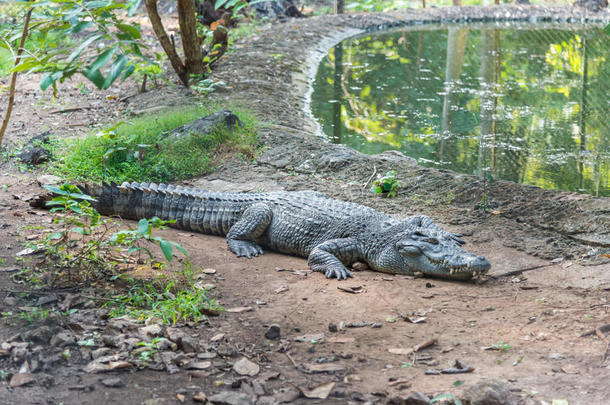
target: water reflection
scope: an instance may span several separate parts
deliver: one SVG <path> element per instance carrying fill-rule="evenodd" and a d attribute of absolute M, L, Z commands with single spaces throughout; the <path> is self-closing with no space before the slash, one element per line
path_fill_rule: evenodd
<path fill-rule="evenodd" d="M 312 110 L 321 123 L 331 142 L 342 143 L 366 153 L 377 153 L 390 149 L 398 149 L 427 165 L 551 188 L 587 192 L 601 196 L 610 196 L 610 127 L 607 115 L 610 110 L 610 42 L 600 28 L 572 29 L 554 26 L 537 29 L 524 25 L 510 28 L 456 26 L 396 31 L 358 37 L 338 44 L 321 64 L 314 87 Z"/>

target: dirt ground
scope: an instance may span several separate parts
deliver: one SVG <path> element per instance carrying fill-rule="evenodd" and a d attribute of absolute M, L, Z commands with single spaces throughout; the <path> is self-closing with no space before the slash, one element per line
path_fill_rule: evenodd
<path fill-rule="evenodd" d="M 203 280 L 214 285 L 213 294 L 225 308 L 242 308 L 242 312 L 228 312 L 196 325 L 180 325 L 179 329 L 198 346 L 193 352 L 181 347 L 177 352 L 189 359 L 213 360 L 203 372 L 183 365 L 156 371 L 148 367 L 129 367 L 104 373 L 86 372 L 95 348 L 118 354 L 122 349 L 105 347 L 98 339 L 93 349 L 70 344 L 31 345 L 23 357 L 0 347 L 0 370 L 12 376 L 27 359 L 34 378 L 31 383 L 12 388 L 6 378 L 0 384 L 0 404 L 194 403 L 193 394 L 220 395 L 213 403 L 398 403 L 414 390 L 432 397 L 447 392 L 459 397 L 480 381 L 501 381 L 509 398 L 492 403 L 540 404 L 562 399 L 572 404 L 606 404 L 610 391 L 610 353 L 606 358 L 608 331 L 594 331 L 610 323 L 610 199 L 497 182 L 484 191 L 492 197 L 490 211 L 476 210 L 484 186 L 474 177 L 420 167 L 396 152 L 368 157 L 340 146 L 328 145 L 315 135 L 317 128 L 308 111 L 308 84 L 318 59 L 337 41 L 360 30 L 425 21 L 498 18 L 609 19 L 608 12 L 594 15 L 576 9 L 484 8 L 413 10 L 404 13 L 312 18 L 263 27 L 250 38 L 237 44 L 218 66 L 213 76 L 227 84 L 208 97 L 220 102 L 239 101 L 251 107 L 266 125 L 259 131 L 265 148 L 254 162 L 228 162 L 212 174 L 182 183 L 219 191 L 243 191 L 316 189 L 336 198 L 361 203 L 401 217 L 417 214 L 428 214 L 447 229 L 464 234 L 470 251 L 486 256 L 493 266 L 488 278 L 477 284 L 389 275 L 367 271 L 357 272 L 352 280 L 340 282 L 309 272 L 305 259 L 271 253 L 249 260 L 234 257 L 222 238 L 169 230 L 164 235 L 186 247 L 196 268 L 216 269 Z M 108 93 L 82 91 L 77 81 L 61 85 L 62 98 L 40 97 L 35 80 L 21 78 L 14 115 L 6 140 L 15 146 L 48 129 L 58 136 L 77 136 L 124 115 L 152 112 L 163 106 L 193 103 L 196 97 L 178 86 L 166 86 L 137 96 L 135 83 L 127 83 Z M 26 200 L 41 191 L 36 179 L 42 171 L 23 168 L 14 158 L 0 162 L 0 258 L 0 313 L 37 305 L 40 293 L 18 294 L 29 287 L 11 282 L 22 234 L 30 234 L 26 227 L 49 223 L 50 213 L 31 209 Z M 58 322 L 77 340 L 106 334 L 117 326 L 84 298 L 77 311 Z M 404 185 L 398 197 L 384 200 L 369 193 L 366 185 L 373 174 L 396 168 Z M 0 342 L 27 342 L 40 324 L 28 326 L 4 317 L 0 324 Z M 92 294 L 91 288 L 81 291 L 56 291 L 57 300 L 46 307 L 61 306 Z M 232 367 L 244 356 L 259 365 L 260 371 L 256 376 L 241 376 Z M 306 399 L 301 393 L 324 383 L 334 383 L 328 399 Z M 458 359 L 475 371 L 461 374 L 426 374 L 426 370 L 451 368 Z M 272 323 L 280 326 L 281 340 L 268 340 L 265 335 Z M 142 336 L 129 325 L 121 325 L 122 336 Z M 432 339 L 437 343 L 412 353 L 400 354 Z M 362 287 L 359 294 L 350 294 L 337 287 Z M 109 384 L 111 377 L 119 377 L 120 384 Z M 82 324 L 81 330 L 67 325 Z M 60 354 L 69 349 L 70 357 Z"/>

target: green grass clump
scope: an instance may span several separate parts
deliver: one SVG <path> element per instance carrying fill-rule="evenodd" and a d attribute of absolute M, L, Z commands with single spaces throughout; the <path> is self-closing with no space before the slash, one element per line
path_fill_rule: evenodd
<path fill-rule="evenodd" d="M 226 158 L 236 156 L 253 157 L 257 144 L 255 119 L 251 114 L 238 108 L 234 109 L 242 123 L 242 127 L 229 129 L 221 127 L 209 134 L 196 134 L 178 139 L 162 136 L 166 132 L 218 110 L 210 106 L 193 107 L 175 109 L 118 123 L 96 134 L 90 135 L 83 139 L 67 140 L 60 143 L 55 152 L 57 159 L 51 168 L 52 172 L 68 180 L 109 181 L 121 182 L 126 181 L 168 182 L 192 177 L 210 172 Z"/>

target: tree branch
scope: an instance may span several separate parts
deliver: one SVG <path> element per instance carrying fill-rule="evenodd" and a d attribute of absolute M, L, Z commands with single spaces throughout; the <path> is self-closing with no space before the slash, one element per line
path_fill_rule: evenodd
<path fill-rule="evenodd" d="M 2 127 L 0 129 L 0 147 L 1 149 L 3 137 L 9 122 L 13 107 L 16 82 L 18 72 L 14 71 L 12 74 L 9 93 L 9 98 L 6 113 L 2 123 Z M 30 8 L 27 13 L 25 20 L 19 47 L 17 51 L 17 54 L 14 65 L 15 67 L 19 65 L 21 59 L 21 55 L 23 51 L 25 40 L 28 34 L 28 29 L 31 15 L 33 11 L 33 8 Z"/>
<path fill-rule="evenodd" d="M 188 79 L 189 79 L 187 71 L 179 56 L 176 51 L 175 47 L 170 40 L 163 26 L 157 7 L 157 0 L 145 0 L 146 9 L 154 31 L 170 62 L 174 70 L 184 85 L 188 87 Z"/>

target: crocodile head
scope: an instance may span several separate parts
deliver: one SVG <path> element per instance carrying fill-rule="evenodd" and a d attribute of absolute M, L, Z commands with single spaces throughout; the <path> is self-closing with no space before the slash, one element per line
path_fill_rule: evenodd
<path fill-rule="evenodd" d="M 459 280 L 467 280 L 485 273 L 490 269 L 491 265 L 484 257 L 475 255 L 468 252 L 460 247 L 464 243 L 458 235 L 449 233 L 435 225 L 431 227 L 409 227 L 400 231 L 396 229 L 385 240 L 384 246 L 379 255 L 370 263 L 376 270 L 389 273 L 404 274 L 412 275 L 418 272 L 426 276 Z"/>

